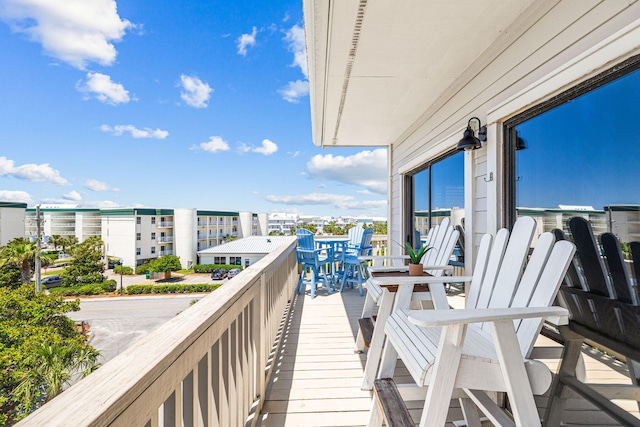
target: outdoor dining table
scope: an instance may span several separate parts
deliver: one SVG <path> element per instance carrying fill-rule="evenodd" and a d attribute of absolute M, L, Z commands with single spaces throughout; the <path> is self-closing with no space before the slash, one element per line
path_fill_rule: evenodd
<path fill-rule="evenodd" d="M 450 309 L 447 298 L 445 282 L 450 281 L 452 276 L 444 276 L 434 277 L 427 273 L 422 276 L 409 276 L 408 271 L 400 271 L 390 268 L 383 271 L 372 271 L 369 279 L 382 287 L 383 291 L 380 298 L 378 312 L 364 370 L 362 390 L 371 390 L 375 379 L 384 346 L 385 338 L 384 326 L 391 313 L 399 309 L 408 309 L 414 292 L 429 293 L 434 309 Z M 472 277 L 460 276 L 455 276 L 456 281 L 470 281 Z"/>
<path fill-rule="evenodd" d="M 331 278 L 332 282 L 337 281 L 338 272 L 336 268 L 336 253 L 338 253 L 338 247 L 343 245 L 349 240 L 345 237 L 341 238 L 334 238 L 326 239 L 320 238 L 316 239 L 316 244 L 319 249 L 327 249 L 327 262 L 329 262 L 331 267 Z"/>

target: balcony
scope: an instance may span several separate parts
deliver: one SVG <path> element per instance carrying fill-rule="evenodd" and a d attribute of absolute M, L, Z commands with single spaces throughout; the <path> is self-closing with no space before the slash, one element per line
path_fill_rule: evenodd
<path fill-rule="evenodd" d="M 159 237 L 157 241 L 160 243 L 169 243 L 173 242 L 174 239 L 173 236 L 167 236 L 163 237 Z"/>
<path fill-rule="evenodd" d="M 284 245 L 208 296 L 147 336 L 21 422 L 19 426 L 77 426 L 100 425 L 145 426 L 243 426 L 256 425 L 267 427 L 314 425 L 337 426 L 362 426 L 366 424 L 371 401 L 370 392 L 360 390 L 365 356 L 353 352 L 358 320 L 364 300 L 354 289 L 328 295 L 321 291 L 315 299 L 294 295 L 298 277 L 294 238 Z M 586 346 L 582 350 L 587 372 L 599 381 L 619 382 L 630 375 L 625 365 Z M 578 397 L 570 398 L 565 412 L 574 425 L 617 425 L 604 414 Z M 541 335 L 536 345 L 536 355 L 554 371 L 563 346 Z M 464 304 L 464 293 L 453 288 L 448 297 L 451 305 L 458 308 Z M 453 400 L 448 421 L 463 419 L 461 409 Z M 418 414 L 421 401 L 411 401 L 408 408 Z M 540 410 L 544 410 L 548 398 L 544 396 L 537 400 Z M 638 409 L 634 402 L 627 402 L 629 410 L 637 416 Z M 407 371 L 400 365 L 395 375 L 407 377 Z"/>
<path fill-rule="evenodd" d="M 244 425 L 244 421 L 252 411 L 258 411 L 264 400 L 271 369 L 264 370 L 273 360 L 274 343 L 279 343 L 279 332 L 298 278 L 294 238 L 290 242 L 282 246 L 213 293 L 180 314 L 160 328 L 141 339 L 137 343 L 22 421 L 19 425 L 28 426 L 57 425 L 61 426 L 118 425 L 128 426 L 211 425 L 210 419 L 220 420 L 213 425 L 234 426 Z"/>
<path fill-rule="evenodd" d="M 157 224 L 157 228 L 172 228 L 173 226 L 173 222 L 167 221 L 162 221 L 164 222 L 160 222 Z"/>

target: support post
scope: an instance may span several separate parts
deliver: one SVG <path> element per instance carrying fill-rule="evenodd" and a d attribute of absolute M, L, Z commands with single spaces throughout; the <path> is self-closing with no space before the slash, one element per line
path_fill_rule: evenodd
<path fill-rule="evenodd" d="M 40 205 L 36 205 L 36 246 L 37 250 L 35 258 L 35 280 L 36 292 L 42 292 L 41 275 L 41 224 L 40 209 Z"/>

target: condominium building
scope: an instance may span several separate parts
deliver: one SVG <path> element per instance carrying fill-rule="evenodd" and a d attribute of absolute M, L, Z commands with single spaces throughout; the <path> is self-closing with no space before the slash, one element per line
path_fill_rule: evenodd
<path fill-rule="evenodd" d="M 233 212 L 190 209 L 129 208 L 90 209 L 67 206 L 44 206 L 40 208 L 42 223 L 41 236 L 59 235 L 64 236 L 74 236 L 81 242 L 92 235 L 99 235 L 105 243 L 105 255 L 121 258 L 125 266 L 134 267 L 164 255 L 175 255 L 179 257 L 184 268 L 189 267 L 197 262 L 197 251 L 221 244 L 227 239 L 267 234 L 267 215 L 248 212 Z M 19 231 L 18 236 L 36 237 L 36 208 L 28 208 L 24 215 L 25 205 L 18 225 L 12 226 Z M 5 226 L 4 219 L 0 225 L 0 232 Z"/>
<path fill-rule="evenodd" d="M 75 236 L 79 241 L 83 241 L 90 236 L 101 235 L 101 214 L 100 209 L 94 208 L 77 208 L 74 206 L 45 206 L 40 206 L 41 220 L 41 236 L 46 236 L 59 235 L 64 237 L 71 236 Z M 25 221 L 22 235 L 34 239 L 37 235 L 36 208 L 27 208 L 26 211 Z"/>
<path fill-rule="evenodd" d="M 0 246 L 4 246 L 10 241 L 16 238 L 24 237 L 25 219 L 25 212 L 27 204 L 22 203 L 0 202 Z"/>

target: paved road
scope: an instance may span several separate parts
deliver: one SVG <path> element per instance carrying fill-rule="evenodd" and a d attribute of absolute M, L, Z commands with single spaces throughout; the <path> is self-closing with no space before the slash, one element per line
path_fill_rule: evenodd
<path fill-rule="evenodd" d="M 166 322 L 180 312 L 188 308 L 193 300 L 203 298 L 203 294 L 188 295 L 137 296 L 123 297 L 99 298 L 86 298 L 81 300 L 81 311 L 69 313 L 69 317 L 77 321 L 86 321 L 90 323 L 92 336 L 90 343 L 101 352 L 100 363 L 105 363 L 123 351 L 139 339 Z"/>

